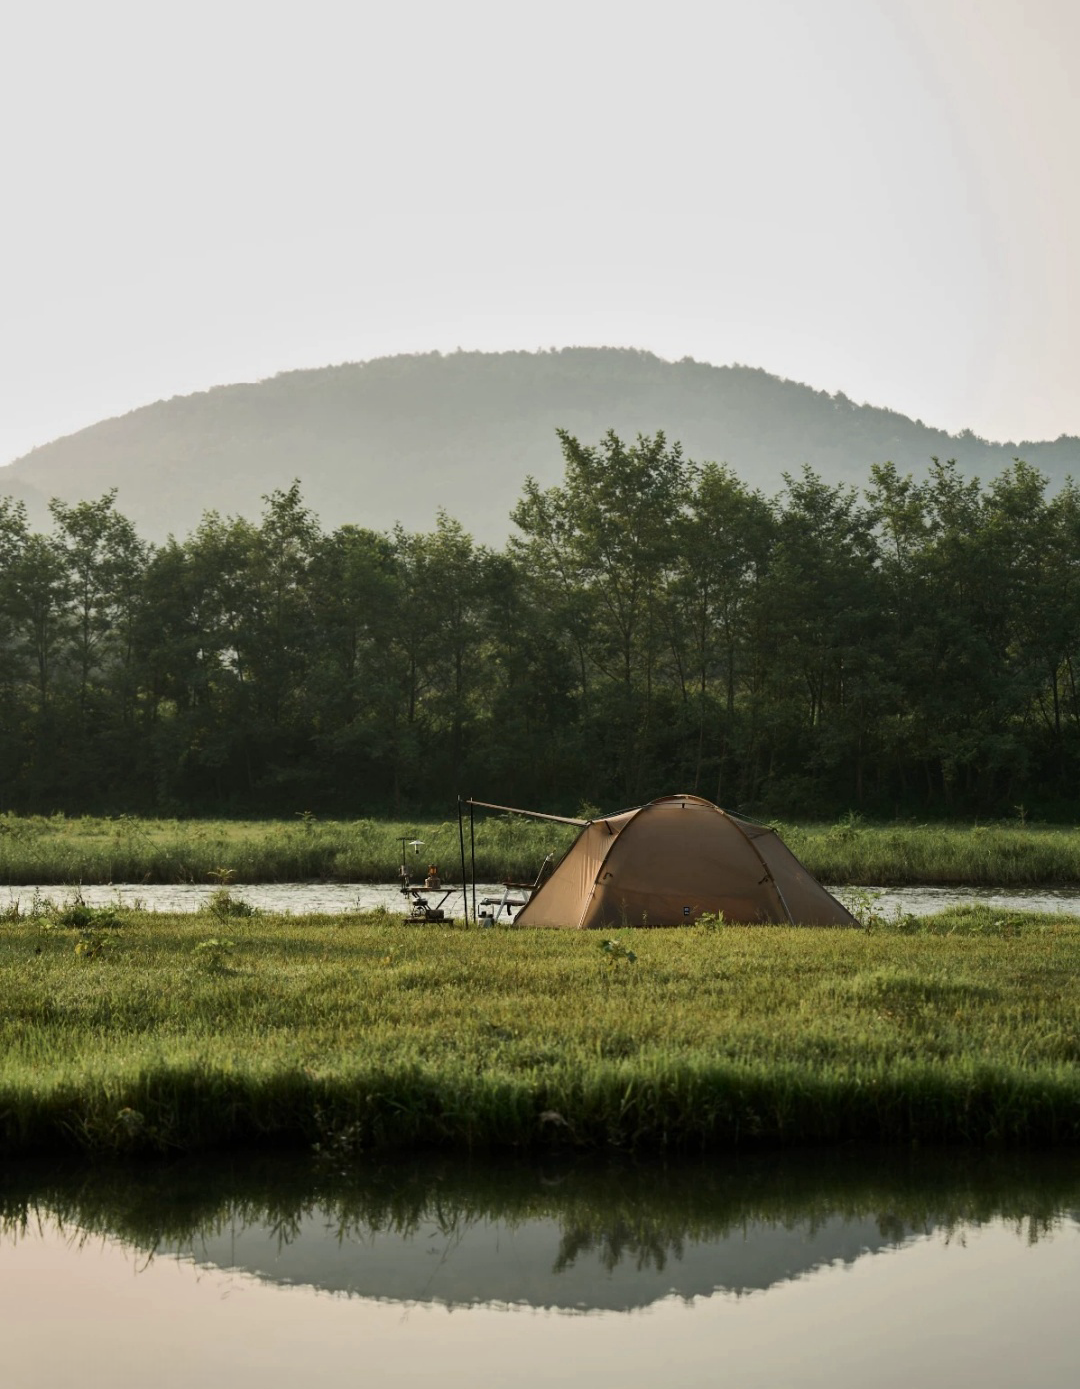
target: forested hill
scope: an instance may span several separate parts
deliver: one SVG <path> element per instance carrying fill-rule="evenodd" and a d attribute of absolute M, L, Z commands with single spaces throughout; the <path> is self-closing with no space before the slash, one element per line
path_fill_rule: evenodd
<path fill-rule="evenodd" d="M 987 443 L 969 431 L 955 437 L 888 409 L 863 405 L 744 366 L 716 367 L 687 360 L 671 363 L 639 350 L 575 348 L 548 352 L 426 354 L 287 373 L 257 384 L 238 384 L 152 404 L 36 449 L 0 473 L 0 491 L 25 499 L 39 525 L 49 496 L 75 502 L 119 488 L 118 506 L 148 539 L 189 532 L 207 508 L 256 517 L 262 495 L 299 477 L 306 499 L 328 527 L 352 521 L 379 530 L 400 521 L 410 530 L 427 530 L 442 506 L 482 541 L 501 542 L 527 473 L 545 484 L 557 482 L 563 468 L 556 428 L 593 440 L 612 427 L 624 437 L 664 430 L 693 460 L 728 462 L 743 480 L 772 493 L 785 473 L 808 463 L 828 481 L 865 481 L 870 464 L 890 460 L 903 471 L 922 472 L 931 456 L 957 459 L 963 471 L 990 479 L 1018 455 L 1059 483 L 1069 473 L 1080 475 L 1080 438 L 1064 436 L 1054 442 Z"/>

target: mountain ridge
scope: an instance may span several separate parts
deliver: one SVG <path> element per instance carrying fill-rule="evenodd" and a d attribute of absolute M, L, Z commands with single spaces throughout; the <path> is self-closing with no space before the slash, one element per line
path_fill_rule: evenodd
<path fill-rule="evenodd" d="M 1080 438 L 1069 435 L 1046 441 L 989 441 L 968 430 L 953 435 L 885 407 L 864 404 L 743 365 L 715 366 L 688 358 L 673 362 L 635 348 L 565 348 L 546 351 L 419 353 L 283 372 L 262 381 L 234 383 L 151 403 L 42 445 L 0 469 L 0 492 L 25 500 L 36 523 L 44 520 L 49 496 L 70 502 L 118 488 L 118 506 L 151 540 L 192 530 L 207 509 L 257 516 L 262 495 L 299 477 L 305 499 L 327 526 L 351 522 L 381 530 L 400 522 L 408 529 L 427 529 L 441 507 L 482 540 L 499 543 L 510 530 L 509 514 L 529 473 L 545 486 L 557 482 L 563 469 L 557 427 L 590 442 L 612 428 L 624 436 L 662 431 L 696 461 L 726 462 L 743 480 L 768 492 L 782 486 L 782 475 L 809 464 L 830 482 L 864 483 L 871 464 L 891 460 L 902 471 L 921 472 L 933 456 L 955 458 L 964 472 L 990 478 L 1020 455 L 1057 485 L 1080 468 Z"/>

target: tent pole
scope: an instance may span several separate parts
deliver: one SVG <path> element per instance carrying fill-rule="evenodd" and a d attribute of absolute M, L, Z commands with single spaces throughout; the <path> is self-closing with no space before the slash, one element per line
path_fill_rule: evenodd
<path fill-rule="evenodd" d="M 458 794 L 457 801 L 462 883 L 464 917 L 466 926 L 469 922 L 469 911 L 468 892 L 463 824 L 463 807 L 462 798 Z"/>
<path fill-rule="evenodd" d="M 783 892 L 775 877 L 770 874 L 770 880 L 775 889 L 788 918 L 789 924 L 794 925 L 796 924 Z"/>
<path fill-rule="evenodd" d="M 796 924 L 783 892 L 753 840 L 742 828 L 737 819 L 733 819 L 724 812 L 720 811 L 730 822 L 735 824 L 763 868 L 766 876 L 775 890 L 790 924 Z M 770 829 L 768 833 L 776 833 Z"/>
<path fill-rule="evenodd" d="M 475 813 L 473 804 L 470 800 L 470 836 L 471 858 L 472 902 L 472 908 L 474 925 L 478 923 L 476 896 L 475 838 Z"/>
<path fill-rule="evenodd" d="M 578 818 L 561 816 L 479 801 L 470 798 L 466 803 L 472 806 L 500 811 L 548 821 L 552 821 L 583 827 L 592 822 Z"/>

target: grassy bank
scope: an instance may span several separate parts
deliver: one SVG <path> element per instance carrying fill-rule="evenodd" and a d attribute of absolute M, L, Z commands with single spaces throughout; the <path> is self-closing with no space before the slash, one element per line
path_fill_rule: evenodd
<path fill-rule="evenodd" d="M 397 875 L 402 837 L 425 841 L 410 863 L 421 869 L 434 860 L 450 881 L 461 877 L 457 821 L 319 821 L 300 816 L 290 822 L 195 821 L 5 816 L 0 816 L 0 884 L 207 882 L 217 869 L 230 868 L 239 883 L 319 879 L 348 882 L 390 881 Z M 889 885 L 926 884 L 1018 887 L 1080 884 L 1080 829 L 1011 824 L 981 826 L 870 824 L 847 820 L 833 825 L 780 825 L 785 840 L 819 879 L 828 883 Z M 477 872 L 481 880 L 533 879 L 547 852 L 561 853 L 574 837 L 573 827 L 495 815 L 476 821 Z"/>
<path fill-rule="evenodd" d="M 969 909 L 865 932 L 727 926 L 619 933 L 630 959 L 592 934 L 403 927 L 390 917 L 218 918 L 127 913 L 69 928 L 52 916 L 0 925 L 0 1150 L 9 1156 L 34 1150 L 165 1151 L 256 1142 L 315 1144 L 352 1154 L 420 1144 L 471 1150 L 558 1146 L 681 1151 L 844 1140 L 1080 1143 L 1080 922 Z"/>

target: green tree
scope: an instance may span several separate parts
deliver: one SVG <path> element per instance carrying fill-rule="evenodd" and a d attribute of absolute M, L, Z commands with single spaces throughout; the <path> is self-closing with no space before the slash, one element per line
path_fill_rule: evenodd
<path fill-rule="evenodd" d="M 822 792 L 831 786 L 862 803 L 867 763 L 873 757 L 872 738 L 889 691 L 884 676 L 888 635 L 882 624 L 875 513 L 863 503 L 853 487 L 827 485 L 808 467 L 797 477 L 789 476 L 778 504 L 775 538 L 761 599 L 770 616 L 771 707 L 769 711 L 772 775 L 789 789 L 784 793 L 805 809 L 819 809 Z"/>
<path fill-rule="evenodd" d="M 115 488 L 96 501 L 85 501 L 69 505 L 54 499 L 48 507 L 55 523 L 55 544 L 67 574 L 66 655 L 73 676 L 80 732 L 85 734 L 93 678 L 114 663 L 126 672 L 130 667 L 133 631 L 138 604 L 139 582 L 149 548 L 139 539 L 131 522 L 115 511 Z"/>
<path fill-rule="evenodd" d="M 687 470 L 679 444 L 669 446 L 662 432 L 626 445 L 610 430 L 598 447 L 585 446 L 565 431 L 558 432 L 566 467 L 563 484 L 542 491 L 531 477 L 511 518 L 525 535 L 514 550 L 533 577 L 538 599 L 551 599 L 565 623 L 567 638 L 578 660 L 583 710 L 601 753 L 606 746 L 617 772 L 616 787 L 623 796 L 634 796 L 647 781 L 657 669 L 664 643 L 659 606 L 675 551 L 675 528 L 688 500 Z"/>
<path fill-rule="evenodd" d="M 688 738 L 684 756 L 691 790 L 700 790 L 707 769 L 718 801 L 730 791 L 740 797 L 740 761 L 746 750 L 742 743 L 742 714 L 750 706 L 749 727 L 756 722 L 752 710 L 760 692 L 760 680 L 755 680 L 754 635 L 762 613 L 758 592 L 766 571 L 776 523 L 771 505 L 758 493 L 751 491 L 726 468 L 708 464 L 691 472 L 692 483 L 684 513 L 676 519 L 674 553 L 662 609 L 670 656 L 670 665 Z"/>

